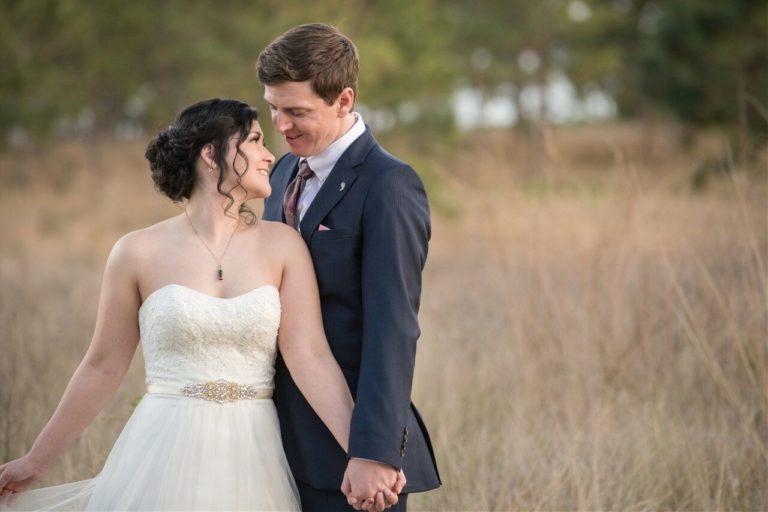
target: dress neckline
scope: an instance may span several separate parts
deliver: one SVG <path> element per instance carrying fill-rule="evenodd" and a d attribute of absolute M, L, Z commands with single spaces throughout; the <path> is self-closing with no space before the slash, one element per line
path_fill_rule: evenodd
<path fill-rule="evenodd" d="M 279 289 L 275 286 L 271 284 L 263 284 L 241 294 L 229 297 L 218 297 L 181 284 L 174 283 L 170 283 L 162 286 L 149 293 L 139 307 L 139 312 L 155 295 L 164 290 L 174 288 L 179 288 L 213 300 L 226 301 L 240 299 L 263 289 L 273 289 L 279 293 Z"/>

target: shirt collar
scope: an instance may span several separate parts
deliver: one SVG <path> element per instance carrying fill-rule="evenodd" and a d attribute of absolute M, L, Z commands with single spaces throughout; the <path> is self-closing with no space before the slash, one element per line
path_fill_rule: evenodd
<path fill-rule="evenodd" d="M 342 155 L 357 138 L 365 132 L 365 125 L 361 115 L 356 112 L 352 112 L 356 120 L 352 127 L 341 137 L 332 143 L 321 152 L 315 155 L 307 157 L 306 161 L 321 183 L 324 182 Z"/>

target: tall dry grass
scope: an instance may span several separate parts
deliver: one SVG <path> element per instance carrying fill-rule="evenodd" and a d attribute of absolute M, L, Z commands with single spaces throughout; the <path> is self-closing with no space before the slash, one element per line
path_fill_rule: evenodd
<path fill-rule="evenodd" d="M 412 497 L 411 508 L 448 510 L 581 509 L 767 510 L 768 506 L 768 376 L 766 177 L 763 159 L 756 171 L 737 170 L 699 194 L 690 191 L 687 180 L 698 159 L 719 148 L 707 139 L 689 155 L 677 149 L 667 131 L 625 126 L 556 132 L 550 140 L 544 179 L 530 171 L 526 142 L 504 135 L 486 137 L 436 163 L 433 170 L 441 205 L 452 205 L 453 216 L 436 215 L 422 303 L 422 338 L 419 349 L 414 396 L 430 427 L 444 483 L 440 490 Z M 0 358 L 0 456 L 4 459 L 22 454 L 49 416 L 90 338 L 102 264 L 111 243 L 123 232 L 154 222 L 176 210 L 152 191 L 138 145 L 100 144 L 95 154 L 74 143 L 43 155 L 16 155 L 3 159 L 0 199 L 0 340 L 4 357 Z M 47 475 L 45 485 L 95 475 L 142 389 L 142 370 L 139 356 L 116 399 Z"/>

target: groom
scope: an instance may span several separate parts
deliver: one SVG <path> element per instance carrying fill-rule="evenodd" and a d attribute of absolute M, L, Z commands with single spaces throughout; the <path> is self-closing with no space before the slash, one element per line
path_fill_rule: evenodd
<path fill-rule="evenodd" d="M 426 259 L 430 228 L 429 209 L 423 184 L 412 168 L 381 149 L 359 114 L 353 111 L 357 91 L 358 57 L 355 45 L 335 28 L 321 23 L 295 26 L 272 42 L 258 57 L 257 68 L 276 131 L 282 135 L 291 150 L 274 165 L 270 180 L 274 192 L 265 202 L 264 219 L 285 222 L 299 230 L 312 255 L 319 286 L 324 327 L 332 351 L 345 376 L 356 403 L 350 430 L 349 451 L 346 455 L 300 393 L 281 359 L 276 363 L 275 398 L 285 451 L 299 489 L 303 510 L 333 510 L 378 508 L 372 500 L 378 490 L 396 488 L 398 470 L 402 469 L 408 481 L 399 498 L 386 493 L 384 505 L 398 501 L 393 510 L 406 510 L 407 493 L 438 488 L 440 481 L 426 427 L 410 399 L 417 341 L 420 331 L 417 317 L 421 291 L 421 275 Z"/>

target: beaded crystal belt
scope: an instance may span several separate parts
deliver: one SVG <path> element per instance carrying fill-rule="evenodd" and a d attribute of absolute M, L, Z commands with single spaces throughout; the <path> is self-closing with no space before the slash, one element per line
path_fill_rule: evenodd
<path fill-rule="evenodd" d="M 273 390 L 268 388 L 260 388 L 250 385 L 245 385 L 221 379 L 220 380 L 185 385 L 181 388 L 159 384 L 148 384 L 147 389 L 147 393 L 180 395 L 221 403 L 243 400 L 267 399 L 272 397 Z"/>

